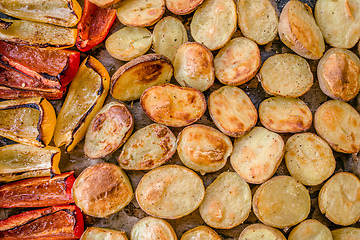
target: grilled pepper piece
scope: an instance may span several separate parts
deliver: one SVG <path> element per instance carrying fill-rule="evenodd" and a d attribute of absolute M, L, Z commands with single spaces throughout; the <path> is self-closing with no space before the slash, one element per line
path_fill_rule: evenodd
<path fill-rule="evenodd" d="M 37 177 L 14 182 L 10 183 L 0 186 L 0 208 L 30 207 L 43 207 L 59 205 L 69 204 L 74 202 L 71 195 L 71 191 L 75 178 L 72 171 L 68 173 L 63 173 L 59 175 L 55 175 L 54 177 Z"/>
<path fill-rule="evenodd" d="M 35 98 L 30 98 L 11 100 L 0 102 L 0 136 L 8 138 L 14 141 L 28 145 L 32 145 L 42 147 L 47 146 L 52 137 L 56 122 L 56 117 L 54 108 L 47 100 L 42 97 L 33 97 Z"/>
<path fill-rule="evenodd" d="M 88 51 L 103 41 L 106 37 L 108 33 L 116 18 L 116 9 L 101 8 L 87 0 L 85 0 L 84 5 L 84 11 L 80 21 L 77 27 L 78 31 L 76 46 L 80 51 L 84 52 Z"/>
<path fill-rule="evenodd" d="M 0 55 L 3 59 L 7 58 L 19 65 L 16 69 L 21 71 L 23 75 L 30 75 L 31 71 L 37 73 L 41 77 L 55 83 L 60 84 L 60 90 L 64 90 L 74 77 L 79 68 L 80 60 L 80 53 L 74 50 L 60 49 L 37 48 L 6 43 L 6 42 L 0 40 Z"/>
<path fill-rule="evenodd" d="M 7 219 L 0 221 L 0 239 L 4 240 L 23 239 L 52 240 L 63 239 L 61 240 L 70 239 L 79 239 L 84 231 L 84 223 L 82 214 L 79 208 L 74 205 L 64 205 L 60 206 L 57 206 L 25 212 L 17 215 L 12 216 Z"/>
<path fill-rule="evenodd" d="M 74 46 L 76 41 L 77 29 L 67 28 L 44 23 L 40 23 L 23 20 L 17 20 L 1 19 L 0 17 L 0 39 L 6 42 L 15 43 L 22 45 L 31 46 L 44 47 L 51 47 L 66 48 Z"/>
<path fill-rule="evenodd" d="M 70 152 L 75 146 L 85 135 L 88 125 L 94 116 L 102 106 L 109 90 L 110 78 L 108 73 L 104 66 L 96 59 L 90 56 L 84 60 L 71 84 L 63 105 L 59 113 L 54 133 L 54 144 L 58 147 L 64 144 L 66 152 Z"/>
<path fill-rule="evenodd" d="M 76 25 L 80 19 L 82 10 L 80 4 L 75 0 L 53 0 L 49 1 L 39 0 L 34 0 L 30 1 L 26 0 L 0 0 L 0 11 L 8 15 L 25 20 L 33 21 L 38 22 L 48 23 L 65 27 L 72 27 Z"/>
<path fill-rule="evenodd" d="M 60 159 L 61 152 L 59 148 L 48 146 L 44 148 L 19 144 L 12 145 L 7 145 L 0 148 L 0 182 L 7 182 L 19 180 L 26 178 L 46 176 L 50 176 L 52 174 L 61 174 L 58 166 Z"/>
<path fill-rule="evenodd" d="M 33 91 L 25 90 L 15 89 L 3 86 L 0 86 L 0 98 L 5 99 L 11 100 L 12 99 L 25 98 L 36 97 L 40 96 L 45 98 L 48 100 L 56 100 L 60 99 L 64 96 L 65 92 L 66 91 L 60 91 L 51 93 L 47 92 L 39 91 Z"/>

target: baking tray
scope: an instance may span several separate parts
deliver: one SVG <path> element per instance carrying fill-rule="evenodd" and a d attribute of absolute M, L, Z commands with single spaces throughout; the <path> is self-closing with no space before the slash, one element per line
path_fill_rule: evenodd
<path fill-rule="evenodd" d="M 129 239 L 132 226 L 140 219 L 148 216 L 139 206 L 135 198 L 123 210 L 106 218 L 96 218 L 84 215 L 85 223 L 85 227 L 93 226 L 110 228 L 125 231 Z M 121 148 L 109 156 L 102 159 L 90 159 L 85 156 L 83 149 L 84 142 L 82 139 L 70 154 L 65 154 L 63 146 L 61 149 L 63 154 L 59 165 L 61 172 L 74 171 L 76 177 L 87 167 L 100 162 L 109 162 L 117 164 L 117 159 L 121 152 Z M 307 59 L 314 75 L 314 84 L 309 91 L 300 98 L 308 105 L 313 114 L 321 104 L 329 99 L 320 89 L 317 81 L 316 74 L 317 61 Z M 112 76 L 117 69 L 125 63 L 115 59 L 108 54 L 103 43 L 86 53 L 81 53 L 81 60 L 83 60 L 89 55 L 93 56 L 101 62 Z M 179 239 L 184 232 L 192 228 L 205 224 L 200 215 L 197 209 L 194 212 L 179 219 L 171 220 L 167 220 L 173 227 Z M 354 157 L 348 154 L 333 152 L 336 159 L 336 168 L 335 173 L 343 171 L 350 172 L 360 178 L 360 162 Z M 317 219 L 332 230 L 342 227 L 331 223 L 319 210 L 317 199 L 322 183 L 319 186 L 307 187 L 311 197 L 311 209 L 308 219 Z M 239 86 L 251 99 L 257 109 L 262 100 L 270 96 L 262 88 L 258 80 L 255 78 L 247 83 Z M 153 122 L 143 111 L 140 105 L 140 100 L 129 102 L 125 102 L 135 120 L 134 132 L 141 128 L 153 123 Z M 251 224 L 260 222 L 256 217 L 252 211 L 247 220 L 242 224 L 234 228 L 227 230 L 214 229 L 223 239 L 237 239 L 244 228 Z M 274 41 L 264 46 L 260 46 L 261 56 L 262 62 L 272 55 L 281 53 L 292 52 L 277 37 Z M 224 168 L 217 172 L 213 173 L 209 173 L 203 176 L 199 174 L 203 181 L 206 188 L 221 173 L 225 171 L 234 171 L 228 161 Z M 173 14 L 167 10 L 164 16 L 173 16 L 181 20 L 187 30 L 190 41 L 194 41 L 191 35 L 189 27 L 193 14 L 181 16 Z M 141 178 L 148 171 L 125 171 L 129 177 L 133 188 L 135 190 Z M 0 209 L 0 219 L 4 219 L 12 215 L 26 211 L 31 209 L 23 209 L 16 208 L 12 209 Z M 210 117 L 209 113 L 207 110 L 197 123 L 203 124 L 216 128 Z M 284 5 L 290 0 L 275 0 L 271 2 L 276 8 L 278 17 Z M 208 98 L 211 92 L 223 86 L 217 79 L 211 88 L 204 92 L 206 99 Z M 274 176 L 281 175 L 289 175 L 283 160 Z M 359 111 L 360 109 L 360 95 L 348 102 Z M 117 19 L 114 25 L 111 29 L 109 35 L 124 27 Z M 173 158 L 167 164 L 174 164 L 183 165 L 176 152 Z M 51 101 L 57 113 L 60 111 L 63 101 L 59 100 L 57 101 Z M 301 0 L 314 9 L 316 0 Z M 0 145 L 12 144 L 13 142 L 4 138 L 0 138 Z M 184 128 L 170 128 L 176 136 Z M 238 27 L 232 38 L 242 36 Z M 280 229 L 287 236 L 292 228 Z M 109 93 L 105 103 L 115 100 Z M 290 134 L 281 134 L 285 141 L 292 135 Z M 259 185 L 250 184 L 253 193 Z M 360 222 L 350 225 L 354 227 L 360 227 Z M 175 79 L 171 78 L 171 83 L 178 85 Z M 313 125 L 309 132 L 315 132 Z M 83 0 L 78 1 L 83 7 Z M 147 28 L 152 32 L 153 26 Z M 0 11 L 0 17 L 5 16 Z M 154 53 L 151 48 L 148 53 Z M 218 51 L 213 51 L 215 57 Z M 330 48 L 327 44 L 326 50 Z M 257 125 L 260 125 L 259 120 Z M 49 145 L 54 145 L 53 142 Z"/>

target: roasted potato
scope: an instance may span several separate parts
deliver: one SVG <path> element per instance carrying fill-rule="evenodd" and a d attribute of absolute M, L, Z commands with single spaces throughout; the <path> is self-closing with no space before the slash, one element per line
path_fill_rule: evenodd
<path fill-rule="evenodd" d="M 183 15 L 188 14 L 195 10 L 203 1 L 204 0 L 166 0 L 166 7 L 173 13 L 179 15 Z"/>
<path fill-rule="evenodd" d="M 333 239 L 334 240 L 357 240 L 359 235 L 360 235 L 360 228 L 350 227 L 344 227 L 346 228 L 342 228 L 336 229 L 331 231 Z"/>
<path fill-rule="evenodd" d="M 329 240 L 333 240 L 331 232 L 328 227 L 325 226 L 325 225 L 318 221 L 314 219 L 307 219 L 292 229 L 288 237 L 288 240 L 293 240 L 314 239 Z"/>
<path fill-rule="evenodd" d="M 194 228 L 187 231 L 181 236 L 181 240 L 200 240 L 204 239 L 209 240 L 221 240 L 220 236 L 212 229 L 206 226 L 202 225 Z"/>
<path fill-rule="evenodd" d="M 247 226 L 243 231 L 242 231 L 239 237 L 239 240 L 257 240 L 261 239 L 266 240 L 286 240 L 285 235 L 284 237 L 283 233 L 276 229 L 265 225 L 263 224 L 258 223 Z"/>
<path fill-rule="evenodd" d="M 117 7 L 120 2 L 124 0 L 88 0 L 92 3 L 98 6 L 98 7 L 105 8 L 112 8 Z"/>
<path fill-rule="evenodd" d="M 177 240 L 176 234 L 172 227 L 169 223 L 162 219 L 151 217 L 145 217 L 136 223 L 133 227 L 131 231 L 131 239 L 134 240 L 152 239 L 171 240 Z"/>
<path fill-rule="evenodd" d="M 81 240 L 98 240 L 102 239 L 111 240 L 129 240 L 124 232 L 112 229 L 103 228 L 97 227 L 88 227 L 82 235 L 80 239 Z"/>

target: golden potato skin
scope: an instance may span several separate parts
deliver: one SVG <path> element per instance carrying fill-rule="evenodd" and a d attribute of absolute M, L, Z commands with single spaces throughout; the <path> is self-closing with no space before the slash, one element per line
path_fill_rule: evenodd
<path fill-rule="evenodd" d="M 343 101 L 348 101 L 356 97 L 360 90 L 360 61 L 358 57 L 352 52 L 348 50 L 339 48 L 332 48 L 327 51 L 324 55 L 319 62 L 317 69 L 317 73 L 319 84 L 321 89 L 325 94 L 333 99 Z"/>
<path fill-rule="evenodd" d="M 333 150 L 340 152 L 347 153 L 358 153 L 360 150 L 360 115 L 352 106 L 347 103 L 335 100 L 329 100 L 321 105 L 315 112 L 314 120 L 314 124 L 316 132 L 331 146 Z"/>
<path fill-rule="evenodd" d="M 285 6 L 281 12 L 278 30 L 281 41 L 287 46 L 295 52 L 301 56 L 306 58 L 315 60 L 321 58 L 325 49 L 325 45 L 323 37 L 321 32 L 314 19 L 311 8 L 305 4 L 297 0 L 290 0 Z"/>
<path fill-rule="evenodd" d="M 104 218 L 121 210 L 131 201 L 134 195 L 131 184 L 127 176 L 119 166 L 109 163 L 99 163 L 86 168 L 75 180 L 72 190 L 72 196 L 77 206 L 86 214 L 95 217 Z"/>
<path fill-rule="evenodd" d="M 236 87 L 224 86 L 216 90 L 211 93 L 208 100 L 209 112 L 212 119 L 216 126 L 225 134 L 232 137 L 238 137 L 244 134 L 252 128 L 257 123 L 258 115 L 256 109 L 251 100 L 244 91 Z"/>
<path fill-rule="evenodd" d="M 166 84 L 162 85 L 158 85 L 147 89 L 142 95 L 140 100 L 141 106 L 145 113 L 154 121 L 158 123 L 173 127 L 181 127 L 189 125 L 199 120 L 206 110 L 206 103 L 204 95 L 197 89 L 186 87 L 181 87 L 171 84 Z"/>
<path fill-rule="evenodd" d="M 221 132 L 211 127 L 199 124 L 194 124 L 183 129 L 179 134 L 177 142 L 178 142 L 177 151 L 181 161 L 188 167 L 203 174 L 220 170 L 226 164 L 227 160 L 231 153 L 233 148 L 230 138 Z"/>
<path fill-rule="evenodd" d="M 333 239 L 334 240 L 358 240 L 360 235 L 360 228 L 350 227 L 346 227 L 337 229 L 331 231 Z"/>
<path fill-rule="evenodd" d="M 107 104 L 96 114 L 90 123 L 85 137 L 84 152 L 89 158 L 101 158 L 106 156 L 112 153 L 125 143 L 130 136 L 133 130 L 134 125 L 134 121 L 133 117 L 131 113 L 123 103 L 113 101 Z"/>
<path fill-rule="evenodd" d="M 320 211 L 331 221 L 336 224 L 344 226 L 347 226 L 357 222 L 360 218 L 360 181 L 354 174 L 347 172 L 339 172 L 330 178 L 322 187 L 320 191 L 318 199 Z"/>
<path fill-rule="evenodd" d="M 257 223 L 248 226 L 242 231 L 239 237 L 239 240 L 260 240 L 258 239 L 265 240 L 286 240 L 285 236 L 278 230 L 274 228 L 265 225 L 263 224 Z"/>
<path fill-rule="evenodd" d="M 200 240 L 204 239 L 211 240 L 221 240 L 221 239 L 217 233 L 212 229 L 209 227 L 202 225 L 189 230 L 185 232 L 182 236 L 180 240 Z"/>
<path fill-rule="evenodd" d="M 318 221 L 314 219 L 307 219 L 295 227 L 290 233 L 288 237 L 288 240 L 296 240 L 311 239 L 332 240 L 333 240 L 331 232 L 325 225 Z"/>
<path fill-rule="evenodd" d="M 195 10 L 203 1 L 204 0 L 166 0 L 166 6 L 168 9 L 168 10 L 177 15 L 183 15 L 188 14 Z"/>
<path fill-rule="evenodd" d="M 131 240 L 155 239 L 168 240 L 177 240 L 177 238 L 176 234 L 171 225 L 167 222 L 165 220 L 153 217 L 145 217 L 136 223 L 133 227 L 131 231 Z"/>
<path fill-rule="evenodd" d="M 99 227 L 88 227 L 81 237 L 80 240 L 97 240 L 101 239 L 112 240 L 128 240 L 127 236 L 126 236 L 125 232 L 120 231 L 112 229 L 103 228 Z"/>

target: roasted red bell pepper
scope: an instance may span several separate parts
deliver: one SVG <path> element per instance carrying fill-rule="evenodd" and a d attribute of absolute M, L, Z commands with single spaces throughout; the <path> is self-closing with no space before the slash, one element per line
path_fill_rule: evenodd
<path fill-rule="evenodd" d="M 50 93 L 52 92 L 35 91 L 27 90 L 23 90 L 11 88 L 3 86 L 0 86 L 0 98 L 5 99 L 10 99 L 8 100 L 22 98 L 27 98 L 40 96 L 45 98 L 48 100 L 55 100 L 60 99 L 64 96 L 65 92 L 66 91 L 61 91 Z"/>
<path fill-rule="evenodd" d="M 4 240 L 23 239 L 52 240 L 63 239 L 79 239 L 84 231 L 84 223 L 82 214 L 79 208 L 74 205 L 64 205 L 60 206 L 57 206 L 25 212 L 17 215 L 12 216 L 4 220 L 0 221 L 0 239 Z"/>
<path fill-rule="evenodd" d="M 75 178 L 72 171 L 68 173 L 63 173 L 55 176 L 51 178 L 49 177 L 36 177 L 10 183 L 0 186 L 0 208 L 29 207 L 43 207 L 73 203 L 71 192 L 72 186 L 75 180 Z"/>
<path fill-rule="evenodd" d="M 87 0 L 85 0 L 84 5 L 83 13 L 77 27 L 78 31 L 76 45 L 79 50 L 83 52 L 88 51 L 103 41 L 106 37 L 116 18 L 116 9 L 101 8 Z"/>

